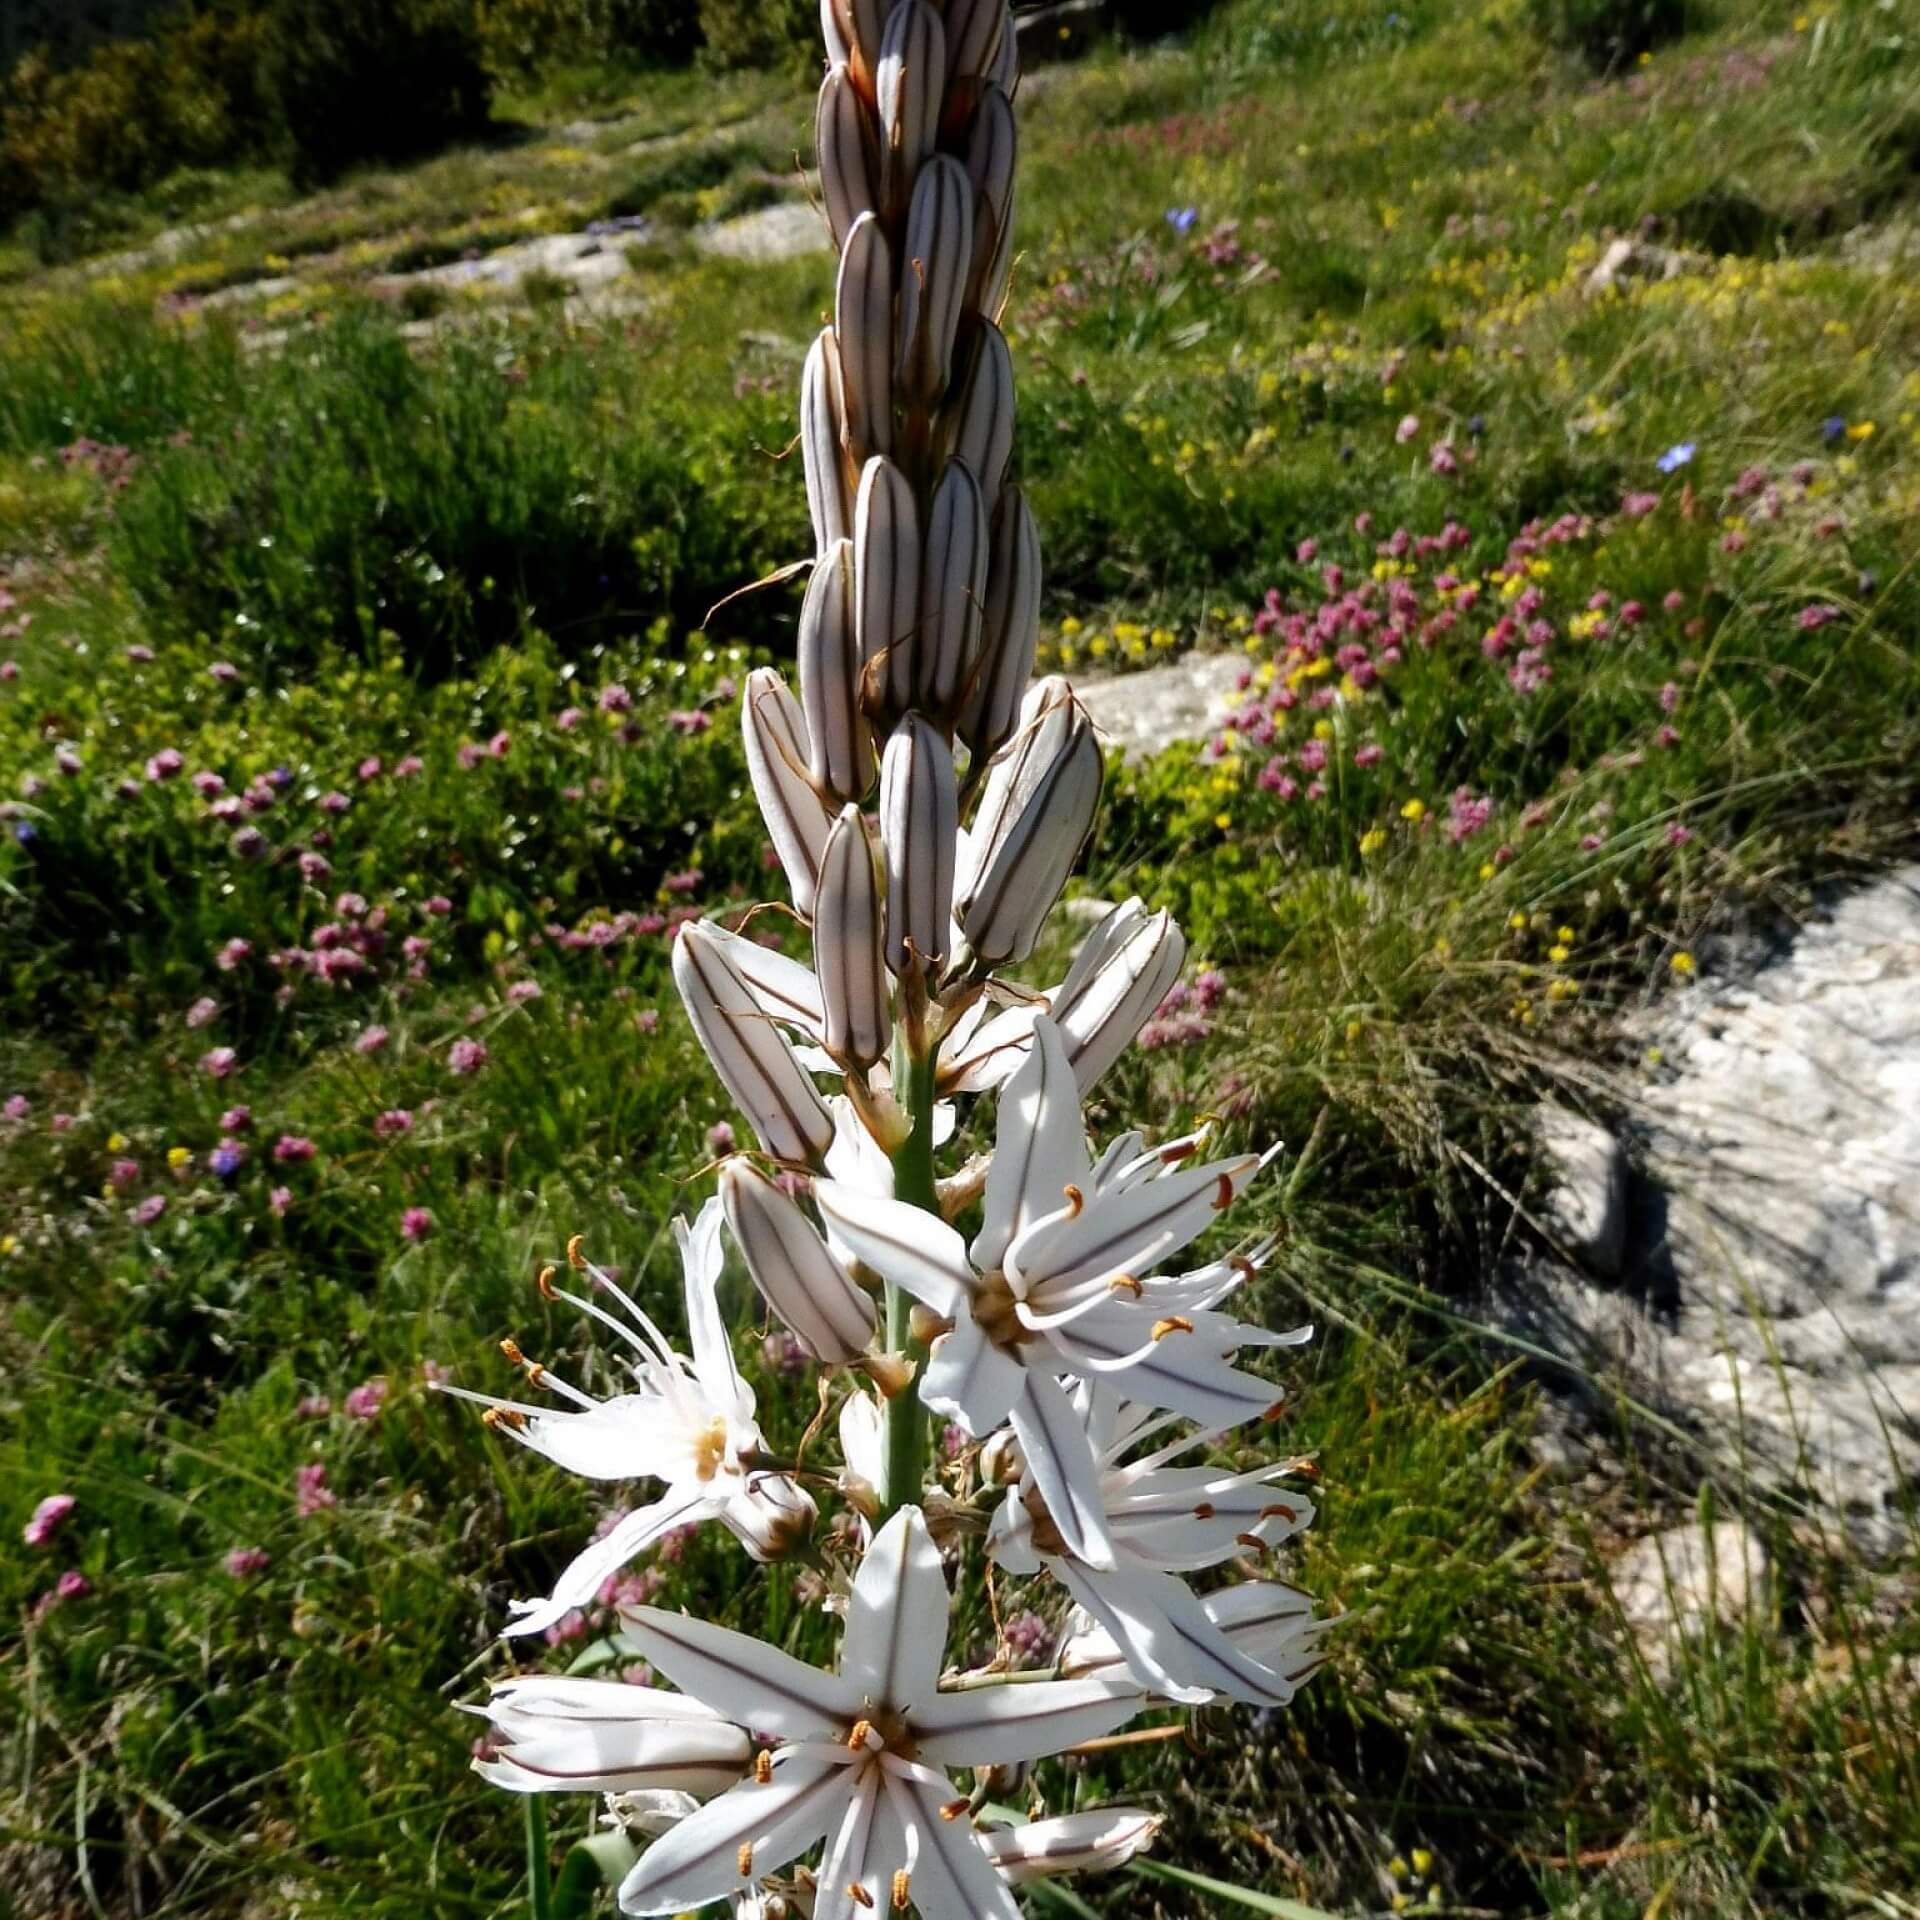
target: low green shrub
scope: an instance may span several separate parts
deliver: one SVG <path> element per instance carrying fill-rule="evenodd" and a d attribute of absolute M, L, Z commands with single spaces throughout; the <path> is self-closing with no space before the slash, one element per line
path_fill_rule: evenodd
<path fill-rule="evenodd" d="M 183 16 L 150 40 L 107 41 L 77 66 L 62 71 L 43 55 L 29 55 L 14 68 L 0 112 L 0 219 L 42 209 L 55 216 L 84 213 L 87 198 L 101 190 L 136 191 L 182 169 L 255 158 L 263 149 L 263 108 L 257 76 L 263 25 L 258 14 L 208 12 Z"/>
<path fill-rule="evenodd" d="M 698 17 L 706 62 L 720 69 L 796 64 L 818 56 L 819 22 L 817 8 L 802 0 L 699 0 Z"/>
<path fill-rule="evenodd" d="M 1537 29 L 1555 44 L 1578 50 L 1599 69 L 1610 72 L 1633 58 L 1685 33 L 1694 22 L 1695 8 L 1686 0 L 1530 0 L 1530 10 Z"/>
<path fill-rule="evenodd" d="M 681 65 L 692 59 L 701 44 L 699 15 L 680 0 L 479 0 L 479 26 L 489 70 L 500 78 L 537 74 L 557 63 L 627 59 L 642 65 Z"/>
<path fill-rule="evenodd" d="M 483 133 L 489 124 L 489 80 L 479 19 L 471 0 L 270 0 L 263 27 L 262 73 L 294 178 L 302 184 L 326 180 L 363 161 L 407 159 Z"/>

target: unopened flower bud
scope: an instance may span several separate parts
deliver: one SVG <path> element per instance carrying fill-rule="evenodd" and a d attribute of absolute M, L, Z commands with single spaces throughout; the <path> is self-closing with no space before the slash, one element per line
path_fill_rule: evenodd
<path fill-rule="evenodd" d="M 1042 566 L 1037 527 L 1021 490 L 1008 487 L 993 520 L 991 559 L 978 660 L 959 728 L 977 761 L 991 756 L 1012 733 L 1031 677 L 1037 648 Z"/>
<path fill-rule="evenodd" d="M 976 956 L 993 966 L 1026 960 L 1091 828 L 1103 779 L 1103 760 L 1089 719 L 1063 679 L 1045 681 L 1029 697 L 1021 728 L 993 760 L 971 836 L 967 863 L 957 882 L 956 915 Z"/>
<path fill-rule="evenodd" d="M 770 838 L 787 878 L 795 909 L 804 918 L 811 916 L 819 865 L 832 818 L 809 778 L 810 751 L 805 720 L 799 705 L 777 671 L 763 667 L 748 675 L 742 705 L 743 735 L 751 784 Z"/>
<path fill-rule="evenodd" d="M 933 149 L 937 137 L 946 85 L 946 43 L 941 18 L 927 0 L 900 0 L 886 20 L 876 73 L 876 97 L 889 207 L 903 209 L 921 167 Z"/>
<path fill-rule="evenodd" d="M 832 59 L 847 61 L 867 100 L 874 98 L 874 81 L 890 0 L 821 0 L 822 33 Z"/>
<path fill-rule="evenodd" d="M 733 1157 L 722 1165 L 718 1187 L 726 1221 L 756 1286 L 771 1311 L 823 1365 L 847 1364 L 863 1353 L 876 1325 L 873 1300 L 855 1284 L 801 1208 L 744 1160 Z"/>
<path fill-rule="evenodd" d="M 1025 1459 L 1011 1427 L 1003 1427 L 988 1436 L 981 1448 L 978 1464 L 980 1479 L 984 1485 L 995 1487 L 1009 1487 L 1017 1484 L 1025 1470 Z"/>
<path fill-rule="evenodd" d="M 849 231 L 861 214 L 877 210 L 876 161 L 872 146 L 872 122 L 847 65 L 835 63 L 821 87 L 816 110 L 816 151 L 824 200 L 835 246 L 843 246 Z"/>
<path fill-rule="evenodd" d="M 931 1309 L 916 1302 L 909 1312 L 909 1331 L 911 1339 L 918 1345 L 927 1346 L 949 1329 L 950 1323 Z"/>
<path fill-rule="evenodd" d="M 837 1060 L 865 1068 L 884 1057 L 891 1042 L 892 1028 L 889 987 L 882 956 L 881 898 L 875 864 L 859 808 L 849 804 L 835 823 L 824 850 L 813 925 L 815 970 L 822 1001 L 825 1049 Z"/>
<path fill-rule="evenodd" d="M 817 1507 L 810 1494 L 785 1475 L 763 1474 L 751 1476 L 747 1491 L 730 1506 L 726 1522 L 754 1560 L 765 1563 L 784 1558 L 808 1541 L 817 1518 Z"/>
<path fill-rule="evenodd" d="M 844 242 L 836 288 L 835 332 L 839 347 L 846 429 L 851 449 L 858 458 L 892 451 L 893 307 L 893 260 L 881 222 L 870 212 L 854 221 Z"/>
<path fill-rule="evenodd" d="M 930 712 L 950 715 L 964 694 L 978 651 L 989 554 L 989 531 L 978 484 L 962 460 L 950 461 L 932 498 L 923 549 L 915 643 L 915 704 Z"/>
<path fill-rule="evenodd" d="M 947 0 L 945 16 L 949 85 L 986 74 L 996 61 L 1003 31 L 1011 32 L 1006 0 Z"/>
<path fill-rule="evenodd" d="M 1179 977 L 1186 955 L 1185 937 L 1168 912 L 1149 913 L 1137 895 L 1111 911 L 1087 938 L 1051 1002 L 1050 1016 L 1059 1029 L 1082 1096 L 1086 1096 L 1137 1035 Z"/>
<path fill-rule="evenodd" d="M 1128 1807 L 1104 1807 L 1027 1822 L 1023 1825 L 982 1830 L 979 1841 L 1003 1880 L 1013 1885 L 1070 1873 L 1105 1872 L 1120 1868 L 1151 1845 L 1163 1824 L 1163 1816 Z"/>
<path fill-rule="evenodd" d="M 977 195 L 974 211 L 974 248 L 967 295 L 968 305 L 989 320 L 997 320 L 1011 266 L 1017 133 L 1013 110 L 1005 92 L 989 87 L 981 99 L 968 142 L 966 166 Z"/>
<path fill-rule="evenodd" d="M 674 943 L 672 973 L 697 1037 L 736 1105 L 748 1117 L 768 1154 L 794 1164 L 820 1165 L 833 1139 L 833 1120 L 784 1035 L 758 1003 L 751 989 L 705 924 L 696 921 L 683 927 Z"/>
<path fill-rule="evenodd" d="M 1020 65 L 1018 37 L 1009 24 L 1003 32 L 992 65 L 985 77 L 988 83 L 1002 91 L 1010 101 L 1017 97 L 1021 70 Z"/>
<path fill-rule="evenodd" d="M 852 541 L 841 539 L 823 553 L 814 571 L 800 617 L 796 651 L 802 713 L 808 741 L 808 769 L 813 786 L 822 794 L 841 802 L 860 800 L 871 785 L 875 767 L 871 729 L 860 701 L 862 663 L 853 621 L 854 575 Z"/>
<path fill-rule="evenodd" d="M 854 521 L 854 625 L 862 658 L 878 681 L 887 711 L 896 714 L 910 705 L 915 622 L 920 579 L 921 543 L 917 509 L 911 486 L 892 461 L 877 456 L 867 462 L 861 476 Z"/>
<path fill-rule="evenodd" d="M 802 459 L 817 553 L 824 553 L 837 541 L 850 535 L 852 528 L 848 466 L 844 448 L 844 403 L 838 343 L 832 327 L 819 334 L 809 351 L 802 373 L 800 415 Z"/>
<path fill-rule="evenodd" d="M 951 751 L 944 737 L 918 713 L 908 713 L 889 740 L 883 757 L 880 790 L 880 816 L 887 875 L 886 963 L 898 976 L 916 962 L 931 971 L 943 964 L 949 950 L 957 829 L 957 792 Z"/>
<path fill-rule="evenodd" d="M 973 261 L 973 186 L 961 164 L 947 155 L 935 155 L 921 167 L 913 189 L 903 245 L 898 347 L 898 374 L 903 393 L 910 399 L 929 405 L 945 393 L 952 377 L 953 351 Z"/>
<path fill-rule="evenodd" d="M 1011 360 L 1004 337 L 996 326 L 983 323 L 978 329 L 960 394 L 952 454 L 965 462 L 974 473 L 990 510 L 998 504 L 1011 452 L 1016 418 L 1015 392 Z"/>

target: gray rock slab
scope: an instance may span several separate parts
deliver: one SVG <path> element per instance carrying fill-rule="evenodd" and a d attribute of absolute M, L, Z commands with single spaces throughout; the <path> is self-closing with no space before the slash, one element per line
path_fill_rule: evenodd
<path fill-rule="evenodd" d="M 1711 1625 L 1734 1626 L 1765 1609 L 1770 1560 L 1762 1541 L 1744 1522 L 1729 1519 L 1704 1528 L 1695 1522 L 1671 1528 L 1636 1542 L 1612 1563 L 1607 1573 L 1617 1604 L 1654 1678 L 1665 1681 L 1678 1654 Z"/>
<path fill-rule="evenodd" d="M 1088 710 L 1106 745 L 1121 747 L 1129 757 L 1146 757 L 1177 741 L 1205 737 L 1235 698 L 1235 684 L 1246 663 L 1232 654 L 1198 653 L 1137 673 L 1075 681 L 1075 691 Z"/>
<path fill-rule="evenodd" d="M 1564 1107 L 1544 1103 L 1533 1113 L 1532 1133 L 1552 1172 L 1552 1182 L 1541 1204 L 1542 1219 L 1559 1248 L 1583 1267 L 1605 1278 L 1618 1278 L 1623 1268 L 1628 1222 L 1628 1167 L 1623 1147 L 1608 1128 Z"/>
<path fill-rule="evenodd" d="M 623 247 L 630 236 L 583 232 L 542 235 L 504 246 L 473 259 L 463 259 L 411 272 L 379 275 L 370 283 L 375 291 L 395 295 L 413 287 L 433 287 L 448 291 L 500 293 L 512 297 L 530 277 L 541 275 L 566 281 L 577 294 L 605 286 L 630 272 Z"/>
<path fill-rule="evenodd" d="M 1612 1377 L 1694 1435 L 1704 1452 L 1733 1477 L 1837 1514 L 1867 1552 L 1894 1553 L 1910 1538 L 1909 1508 L 1920 1480 L 1920 866 L 1912 866 L 1837 901 L 1768 960 L 1668 999 L 1632 1038 L 1659 1055 L 1628 1114 L 1639 1141 L 1624 1284 L 1612 1289 L 1546 1261 L 1495 1289 L 1495 1310 L 1507 1331 L 1586 1370 Z"/>
<path fill-rule="evenodd" d="M 782 201 L 736 218 L 697 229 L 693 237 L 697 249 L 712 256 L 754 261 L 786 259 L 828 250 L 832 241 L 822 212 L 803 201 Z"/>

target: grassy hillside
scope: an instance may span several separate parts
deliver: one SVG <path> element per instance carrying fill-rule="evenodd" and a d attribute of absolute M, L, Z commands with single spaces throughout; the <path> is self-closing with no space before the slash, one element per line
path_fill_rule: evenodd
<path fill-rule="evenodd" d="M 1543 35 L 1524 6 L 1236 0 L 1185 42 L 1046 72 L 1023 91 L 1022 247 L 1008 323 L 1021 382 L 1020 464 L 1047 546 L 1050 663 L 1125 670 L 1195 645 L 1245 653 L 1245 710 L 1218 737 L 1121 771 L 1080 891 L 1173 904 L 1209 984 L 1109 1086 L 1103 1118 L 1175 1130 L 1201 1110 L 1293 1150 L 1259 1205 L 1287 1241 L 1264 1306 L 1323 1329 L 1292 1373 L 1295 1445 L 1320 1454 L 1324 1512 L 1289 1575 L 1350 1615 L 1330 1666 L 1283 1720 L 1203 1715 L 1190 1741 L 1092 1765 L 1169 1812 L 1162 1859 L 1338 1912 L 1899 1915 L 1920 1877 L 1912 1564 L 1864 1569 L 1812 1519 L 1767 1521 L 1786 1579 L 1780 1613 L 1708 1640 L 1656 1682 L 1594 1577 L 1608 1549 L 1650 1523 L 1733 1498 L 1654 1445 L 1571 1485 L 1536 1466 L 1520 1363 L 1475 1330 L 1473 1288 L 1518 1226 L 1517 1105 L 1605 1071 L 1618 1007 L 1689 989 L 1724 929 L 1911 851 L 1920 779 L 1920 321 L 1913 30 L 1886 5 L 1730 6 L 1611 78 Z M 794 383 L 829 292 L 829 257 L 714 259 L 699 230 L 793 194 L 811 106 L 788 82 L 749 75 L 527 101 L 527 137 L 296 198 L 272 175 L 194 182 L 190 234 L 130 212 L 123 256 L 42 269 L 26 234 L 0 246 L 0 1059 L 6 1524 L 61 1490 L 78 1504 L 56 1537 L 0 1571 L 0 1914 L 453 1916 L 523 1910 L 518 1814 L 465 1770 L 506 1597 L 538 1591 L 602 1507 L 425 1389 L 432 1369 L 492 1388 L 503 1335 L 550 1359 L 579 1341 L 530 1282 L 575 1231 L 652 1293 L 677 1285 L 667 1222 L 697 1204 L 724 1105 L 681 1018 L 665 969 L 672 922 L 757 896 L 765 869 L 736 734 L 743 672 L 792 648 L 793 587 L 714 604 L 805 551 Z M 634 269 L 598 307 L 537 278 L 516 299 L 389 278 L 595 220 Z M 793 1580 L 705 1537 L 658 1563 L 663 1596 L 810 1649 L 828 1633 Z M 1084 1886 L 1113 1915 L 1226 1911 L 1176 1883 Z M 757 1378 L 771 1433 L 797 1435 L 814 1406 L 770 1344 Z M 735 1277 L 742 1352 L 761 1353 L 744 1278 Z"/>

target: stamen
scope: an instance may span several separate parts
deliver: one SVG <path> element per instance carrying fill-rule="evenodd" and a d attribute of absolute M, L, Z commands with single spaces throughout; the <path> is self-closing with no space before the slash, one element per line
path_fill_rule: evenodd
<path fill-rule="evenodd" d="M 1204 1521 L 1212 1519 L 1217 1511 L 1212 1502 L 1203 1501 L 1196 1504 L 1193 1510 L 1195 1518 Z"/>
<path fill-rule="evenodd" d="M 1288 1469 L 1293 1475 L 1317 1482 L 1322 1476 L 1320 1466 L 1312 1460 L 1299 1460 L 1292 1463 Z"/>
<path fill-rule="evenodd" d="M 753 1842 L 742 1842 L 735 1857 L 738 1874 L 743 1878 L 750 1878 L 752 1874 L 754 1851 Z"/>
<path fill-rule="evenodd" d="M 771 1783 L 773 1768 L 772 1751 L 763 1749 L 756 1755 L 753 1770 L 756 1783 L 764 1786 Z"/>
<path fill-rule="evenodd" d="M 896 1870 L 892 1877 L 891 1904 L 894 1912 L 907 1912 L 911 1902 L 910 1887 L 910 1869 L 901 1868 Z"/>
<path fill-rule="evenodd" d="M 1160 1158 L 1166 1166 L 1172 1167 L 1191 1157 L 1198 1151 L 1201 1143 L 1197 1136 L 1170 1143 L 1160 1149 Z"/>
<path fill-rule="evenodd" d="M 1245 1255 L 1236 1253 L 1228 1256 L 1228 1265 L 1245 1280 L 1251 1280 L 1257 1276 L 1258 1268 L 1254 1261 Z"/>
<path fill-rule="evenodd" d="M 537 1277 L 537 1287 L 543 1297 L 549 1301 L 554 1301 L 557 1297 L 553 1283 L 556 1269 L 551 1263 L 542 1267 Z"/>
<path fill-rule="evenodd" d="M 525 1367 L 527 1363 L 523 1352 L 512 1338 L 503 1338 L 499 1343 L 499 1349 L 512 1366 Z"/>
<path fill-rule="evenodd" d="M 1115 1293 L 1126 1292 L 1139 1299 L 1144 1293 L 1144 1284 L 1132 1275 L 1122 1273 L 1109 1282 L 1109 1291 Z"/>
<path fill-rule="evenodd" d="M 1077 1186 L 1070 1183 L 1063 1187 L 1064 1196 L 1067 1202 L 1069 1218 L 1077 1218 L 1083 1210 L 1085 1202 L 1084 1192 Z"/>
<path fill-rule="evenodd" d="M 945 1804 L 940 1809 L 941 1818 L 945 1821 L 952 1822 L 968 1812 L 970 1803 L 966 1798 L 962 1797 Z"/>
<path fill-rule="evenodd" d="M 486 1408 L 481 1417 L 483 1425 L 494 1427 L 505 1425 L 517 1431 L 523 1431 L 528 1426 L 527 1417 L 516 1409 L 502 1406 Z"/>
<path fill-rule="evenodd" d="M 584 1271 L 587 1265 L 582 1251 L 584 1235 L 575 1233 L 567 1242 L 566 1255 L 569 1265 L 576 1271 Z"/>
<path fill-rule="evenodd" d="M 1232 1180 L 1228 1174 L 1223 1173 L 1218 1176 L 1217 1192 L 1213 1204 L 1214 1211 L 1223 1210 L 1233 1203 L 1234 1191 Z"/>
<path fill-rule="evenodd" d="M 1290 1524 L 1297 1524 L 1297 1513 L 1292 1507 L 1277 1503 L 1263 1508 L 1260 1517 L 1262 1521 L 1276 1517 L 1282 1518 Z"/>
<path fill-rule="evenodd" d="M 861 1882 L 855 1881 L 848 1884 L 847 1891 L 849 1898 L 864 1909 L 871 1909 L 874 1905 L 873 1897 Z"/>
<path fill-rule="evenodd" d="M 1190 1333 L 1194 1331 L 1194 1323 L 1183 1316 L 1173 1315 L 1157 1320 L 1151 1329 L 1151 1338 L 1157 1342 L 1176 1332 Z"/>
<path fill-rule="evenodd" d="M 1283 1398 L 1276 1401 L 1261 1414 L 1260 1418 L 1263 1423 L 1271 1423 L 1276 1421 L 1282 1416 L 1287 1402 Z"/>
<path fill-rule="evenodd" d="M 1264 1553 L 1267 1545 L 1256 1536 L 1250 1533 L 1244 1533 L 1236 1536 L 1237 1544 L 1257 1553 Z"/>
<path fill-rule="evenodd" d="M 847 1737 L 846 1743 L 849 1749 L 857 1751 L 864 1748 L 873 1732 L 872 1722 L 862 1719 L 854 1723 Z"/>

